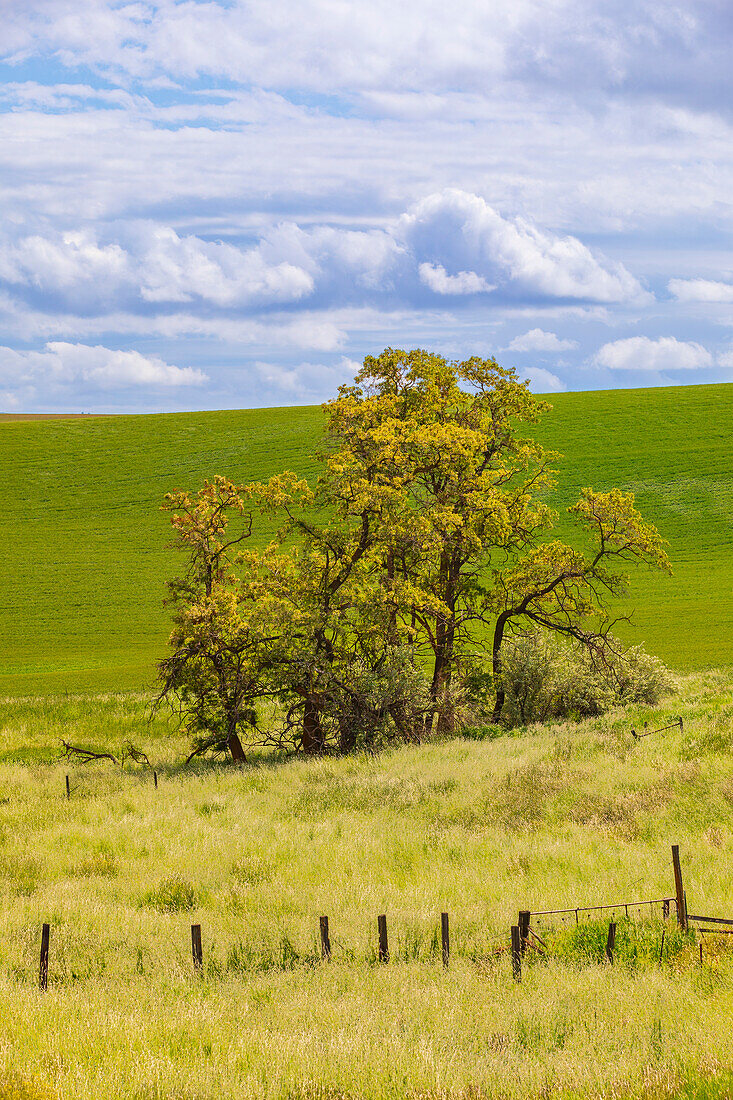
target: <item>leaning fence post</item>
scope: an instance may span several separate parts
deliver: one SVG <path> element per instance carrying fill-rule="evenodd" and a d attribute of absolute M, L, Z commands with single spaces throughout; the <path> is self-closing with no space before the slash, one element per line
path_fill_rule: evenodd
<path fill-rule="evenodd" d="M 158 784 L 158 779 L 157 772 L 155 769 L 153 772 L 154 786 L 157 790 Z"/>
<path fill-rule="evenodd" d="M 322 959 L 331 959 L 331 948 L 329 932 L 329 923 L 328 916 L 320 916 L 320 929 L 321 947 Z"/>
<path fill-rule="evenodd" d="M 378 915 L 378 926 L 379 946 L 378 953 L 379 961 L 385 963 L 389 961 L 389 954 L 387 928 L 387 923 L 386 914 Z"/>
<path fill-rule="evenodd" d="M 192 924 L 191 929 L 192 954 L 194 969 L 201 970 L 203 963 L 201 928 L 201 924 Z"/>
<path fill-rule="evenodd" d="M 672 854 L 675 883 L 676 896 L 677 918 L 679 925 L 684 932 L 687 927 L 687 916 L 682 876 L 679 853 L 679 845 L 672 845 Z"/>
<path fill-rule="evenodd" d="M 516 925 L 511 927 L 511 943 L 512 965 L 513 978 L 517 981 L 521 981 L 521 971 L 522 961 L 521 956 L 520 933 L 519 926 Z"/>
<path fill-rule="evenodd" d="M 527 945 L 529 934 L 530 919 L 531 915 L 530 911 L 519 911 L 518 925 L 520 933 L 520 949 L 522 956 L 525 953 Z"/>
<path fill-rule="evenodd" d="M 448 913 L 441 913 L 441 930 L 442 958 L 443 966 L 447 968 L 449 964 L 450 947 L 449 930 L 449 918 Z"/>
<path fill-rule="evenodd" d="M 613 965 L 613 954 L 615 946 L 616 924 L 615 922 L 610 922 L 609 926 L 606 949 L 606 956 L 609 962 Z"/>
<path fill-rule="evenodd" d="M 39 980 L 39 989 L 46 991 L 48 982 L 48 965 L 49 949 L 50 927 L 49 923 L 44 923 L 42 927 L 42 933 L 40 955 Z"/>

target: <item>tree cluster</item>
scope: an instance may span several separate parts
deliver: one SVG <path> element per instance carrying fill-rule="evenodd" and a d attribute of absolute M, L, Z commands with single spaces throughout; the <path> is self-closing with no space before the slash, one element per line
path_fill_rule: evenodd
<path fill-rule="evenodd" d="M 377 357 L 367 357 L 354 382 L 325 405 L 326 426 L 317 484 L 312 488 L 290 471 L 242 486 L 217 475 L 195 493 L 173 492 L 164 501 L 188 569 L 168 584 L 174 622 L 169 655 L 159 663 L 160 698 L 175 702 L 198 751 L 228 751 L 235 760 L 244 760 L 244 744 L 268 740 L 313 752 L 375 746 L 389 739 L 418 740 L 428 733 L 453 731 L 470 703 L 470 685 L 483 676 L 493 690 L 493 721 L 499 721 L 503 710 L 502 655 L 507 638 L 539 628 L 578 642 L 601 664 L 613 645 L 607 606 L 626 586 L 625 568 L 633 562 L 670 570 L 659 532 L 641 519 L 630 493 L 585 489 L 569 510 L 578 527 L 578 545 L 572 547 L 550 536 L 557 517 L 547 502 L 558 457 L 531 439 L 529 428 L 549 406 L 532 395 L 513 370 L 477 357 L 455 363 L 428 351 L 387 349 Z M 255 548 L 258 521 L 274 514 L 282 523 L 277 535 L 265 548 Z"/>

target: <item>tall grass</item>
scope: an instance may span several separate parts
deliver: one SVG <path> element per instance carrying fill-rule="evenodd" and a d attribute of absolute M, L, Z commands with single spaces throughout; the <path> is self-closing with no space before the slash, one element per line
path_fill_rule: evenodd
<path fill-rule="evenodd" d="M 692 677 L 661 708 L 613 712 L 592 722 L 533 728 L 487 741 L 452 740 L 396 749 L 378 757 L 314 760 L 261 757 L 242 769 L 200 762 L 184 770 L 185 745 L 162 719 L 148 727 L 143 697 L 6 701 L 2 708 L 0 783 L 0 1098 L 317 1098 L 645 1097 L 723 1097 L 732 1094 L 733 953 L 707 940 L 702 968 L 695 946 L 668 925 L 667 949 L 659 963 L 660 922 L 619 924 L 616 964 L 603 960 L 604 923 L 543 929 L 550 955 L 526 963 L 522 985 L 513 982 L 506 947 L 518 911 L 661 897 L 673 893 L 669 844 L 680 843 L 690 908 L 733 916 L 733 761 L 733 674 L 720 671 Z M 129 736 L 147 752 L 161 779 L 156 790 L 147 767 L 104 763 L 80 767 L 57 759 L 60 737 L 112 749 Z M 36 989 L 40 927 L 52 923 L 49 991 Z M 377 914 L 387 913 L 392 961 L 376 962 Z M 440 911 L 451 914 L 452 954 L 448 971 L 440 965 Z M 205 967 L 194 975 L 190 952 L 190 926 L 202 924 Z M 680 713 L 685 726 L 635 742 L 630 729 L 663 724 Z M 333 958 L 320 961 L 318 916 L 330 917 Z"/>

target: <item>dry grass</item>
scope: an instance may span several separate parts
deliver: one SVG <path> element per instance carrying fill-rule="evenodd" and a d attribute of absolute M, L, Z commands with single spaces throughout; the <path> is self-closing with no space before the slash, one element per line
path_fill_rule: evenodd
<path fill-rule="evenodd" d="M 277 761 L 264 756 L 248 767 L 180 766 L 184 745 L 162 725 L 147 727 L 141 698 L 17 701 L 4 706 L 0 771 L 0 1019 L 0 1100 L 134 1097 L 151 1099 L 409 1097 L 415 1100 L 547 1097 L 722 1097 L 732 1095 L 733 957 L 722 941 L 707 940 L 701 969 L 696 946 L 680 943 L 656 962 L 660 925 L 619 936 L 618 966 L 597 959 L 602 927 L 557 934 L 552 957 L 527 966 L 522 985 L 513 984 L 505 944 L 517 911 L 671 894 L 670 843 L 681 844 L 689 902 L 696 910 L 733 915 L 733 762 L 730 755 L 733 675 L 722 672 L 695 676 L 658 711 L 615 712 L 595 722 L 539 728 L 487 741 L 455 740 L 396 750 L 375 758 Z M 147 768 L 53 763 L 61 737 L 103 747 L 131 738 L 147 751 L 161 778 L 156 791 Z M 50 989 L 44 996 L 36 988 L 40 925 L 52 923 Z M 650 728 L 681 712 L 686 727 L 635 742 L 629 731 L 648 718 Z M 377 913 L 388 913 L 392 961 L 386 967 L 375 962 Z M 452 959 L 447 973 L 439 963 L 439 913 L 451 915 Z M 190 962 L 190 923 L 203 926 L 204 971 L 195 977 Z M 322 964 L 317 943 L 318 915 L 330 916 L 334 960 Z M 72 799 L 65 800 L 65 772 L 71 773 Z"/>

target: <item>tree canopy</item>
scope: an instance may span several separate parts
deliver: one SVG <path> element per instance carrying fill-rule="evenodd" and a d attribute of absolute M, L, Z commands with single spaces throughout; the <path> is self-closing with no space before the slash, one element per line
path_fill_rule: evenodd
<path fill-rule="evenodd" d="M 473 669 L 483 668 L 494 689 L 493 721 L 498 721 L 503 710 L 502 649 L 508 636 L 536 627 L 580 642 L 602 663 L 613 647 L 609 606 L 625 589 L 629 564 L 670 570 L 660 533 L 640 516 L 631 493 L 585 489 L 569 511 L 578 528 L 577 546 L 551 538 L 557 517 L 548 503 L 558 456 L 531 439 L 530 428 L 551 406 L 532 395 L 513 369 L 476 357 L 457 363 L 425 350 L 388 350 L 366 358 L 354 381 L 325 405 L 326 423 L 318 481 L 312 488 L 288 471 L 265 482 L 236 486 L 219 475 L 193 495 L 177 491 L 166 498 L 179 548 L 186 552 L 187 572 L 168 585 L 175 616 L 170 655 L 160 663 L 161 698 L 174 699 L 195 741 L 194 751 L 226 747 L 235 759 L 243 759 L 242 738 L 287 741 L 309 752 L 376 744 L 388 738 L 418 739 L 430 731 L 449 732 L 461 721 Z M 263 513 L 281 517 L 279 535 L 263 550 L 250 549 L 248 540 Z M 257 721 L 257 709 L 268 711 L 266 724 Z"/>

